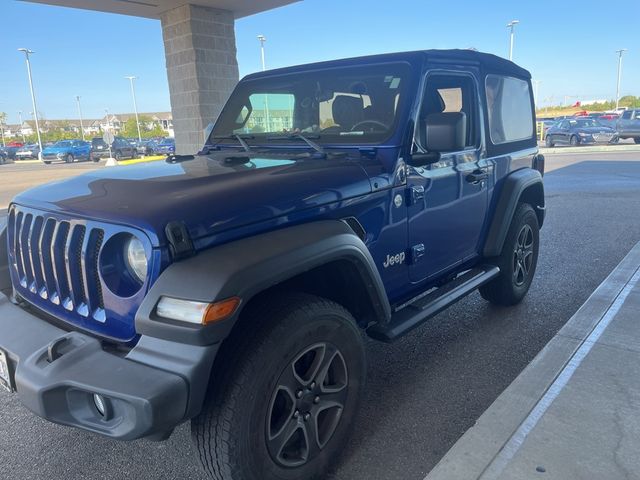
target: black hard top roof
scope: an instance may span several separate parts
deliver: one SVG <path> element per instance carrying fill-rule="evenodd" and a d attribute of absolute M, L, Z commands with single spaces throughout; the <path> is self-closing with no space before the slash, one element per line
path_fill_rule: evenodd
<path fill-rule="evenodd" d="M 493 72 L 506 74 L 527 79 L 531 78 L 529 71 L 508 60 L 498 56 L 473 50 L 454 49 L 444 50 L 427 50 L 381 54 L 320 62 L 276 69 L 252 74 L 245 77 L 245 79 L 257 78 L 266 75 L 302 72 L 310 69 L 325 68 L 373 63 L 400 61 L 406 61 L 414 64 L 425 59 L 430 63 L 441 63 L 478 66 L 486 72 Z"/>

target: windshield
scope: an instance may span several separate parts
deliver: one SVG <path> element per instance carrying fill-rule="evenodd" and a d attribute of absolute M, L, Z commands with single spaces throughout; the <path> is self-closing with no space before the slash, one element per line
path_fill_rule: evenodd
<path fill-rule="evenodd" d="M 55 143 L 54 147 L 59 147 L 57 148 L 64 147 L 70 147 L 72 146 L 72 142 L 70 141 L 60 141 L 56 143 Z"/>
<path fill-rule="evenodd" d="M 161 142 L 160 141 L 160 145 L 173 145 L 175 141 L 174 139 L 166 139 Z"/>
<path fill-rule="evenodd" d="M 570 123 L 571 127 L 585 128 L 586 127 L 600 127 L 601 125 L 599 122 L 593 119 L 581 119 L 577 120 L 570 120 Z"/>
<path fill-rule="evenodd" d="M 256 79 L 240 83 L 222 112 L 209 139 L 208 144 L 218 143 L 221 139 L 239 135 L 249 138 L 248 142 L 267 143 L 301 133 L 305 136 L 329 143 L 377 143 L 386 139 L 393 131 L 401 98 L 405 93 L 408 81 L 408 66 L 404 64 L 386 64 L 349 67 L 303 72 Z"/>

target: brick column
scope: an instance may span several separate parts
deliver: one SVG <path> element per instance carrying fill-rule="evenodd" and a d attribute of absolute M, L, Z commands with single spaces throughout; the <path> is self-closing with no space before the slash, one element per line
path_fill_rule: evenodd
<path fill-rule="evenodd" d="M 203 131 L 209 123 L 215 121 L 228 97 L 238 80 L 239 75 L 237 63 L 233 13 L 229 11 L 187 4 L 161 14 L 161 20 L 175 136 L 177 153 L 194 153 L 202 147 L 204 140 Z"/>

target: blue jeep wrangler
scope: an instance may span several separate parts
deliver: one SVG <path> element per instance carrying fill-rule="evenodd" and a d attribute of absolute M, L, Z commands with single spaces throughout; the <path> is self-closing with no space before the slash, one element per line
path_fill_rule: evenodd
<path fill-rule="evenodd" d="M 475 290 L 492 303 L 511 306 L 523 300 L 534 275 L 545 208 L 543 185 L 544 158 L 537 151 L 530 73 L 507 60 L 474 51 L 453 50 L 399 53 L 298 66 L 250 75 L 239 82 L 198 155 L 171 155 L 163 162 L 97 171 L 22 193 L 10 205 L 6 226 L 0 232 L 0 381 L 32 411 L 48 420 L 119 439 L 166 439 L 177 425 L 190 419 L 193 441 L 204 469 L 212 479 L 310 479 L 322 477 L 342 451 L 366 380 L 364 336 L 389 343 Z"/>

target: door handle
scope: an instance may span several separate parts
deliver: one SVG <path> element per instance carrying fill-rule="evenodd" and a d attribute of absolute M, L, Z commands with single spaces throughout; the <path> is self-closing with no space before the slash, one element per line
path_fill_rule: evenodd
<path fill-rule="evenodd" d="M 486 180 L 488 178 L 488 174 L 486 171 L 480 170 L 476 170 L 466 176 L 466 181 L 473 184 L 478 184 L 482 181 Z"/>

